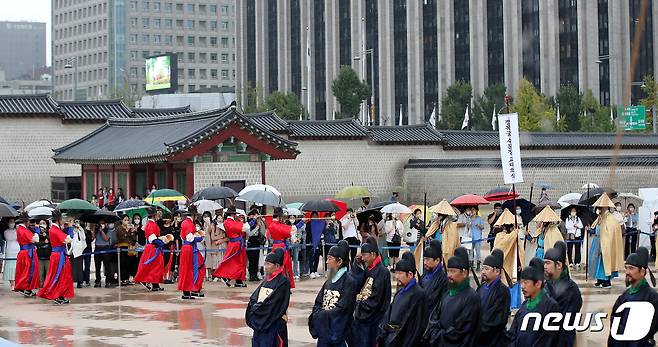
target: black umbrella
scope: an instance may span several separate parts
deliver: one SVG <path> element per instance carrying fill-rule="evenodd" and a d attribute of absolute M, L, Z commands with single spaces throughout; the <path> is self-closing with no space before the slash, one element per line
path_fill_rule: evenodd
<path fill-rule="evenodd" d="M 550 206 L 550 208 L 554 210 L 562 208 L 560 207 L 562 206 L 558 203 L 550 200 L 545 200 L 538 203 L 533 210 L 534 213 L 537 214 L 543 210 L 546 206 Z"/>
<path fill-rule="evenodd" d="M 119 212 L 123 212 L 135 209 L 138 209 L 150 205 L 145 202 L 146 201 L 133 199 L 131 200 L 127 200 L 122 202 L 115 207 L 114 211 Z"/>
<path fill-rule="evenodd" d="M 586 206 L 582 205 L 572 204 L 562 209 L 560 216 L 562 220 L 566 220 L 569 216 L 572 208 L 576 208 L 577 212 L 577 216 L 582 220 L 583 226 L 591 225 L 596 218 L 596 214 L 592 211 L 590 206 Z"/>
<path fill-rule="evenodd" d="M 523 225 L 527 225 L 534 217 L 533 211 L 536 205 L 532 203 L 525 199 L 516 199 L 516 207 L 521 207 L 521 217 Z M 515 213 L 514 208 L 514 200 L 506 200 L 502 205 L 503 209 L 507 208 L 510 212 Z"/>
<path fill-rule="evenodd" d="M 215 200 L 229 198 L 233 198 L 238 196 L 238 193 L 232 189 L 228 187 L 220 186 L 211 186 L 196 192 L 192 197 L 191 201 L 194 202 L 205 199 L 206 200 Z"/>
<path fill-rule="evenodd" d="M 118 221 L 121 219 L 114 213 L 109 211 L 99 210 L 92 213 L 87 213 L 80 216 L 79 221 L 87 223 L 97 223 L 102 220 L 108 223 L 113 223 Z"/>
<path fill-rule="evenodd" d="M 6 203 L 4 203 L 0 202 L 0 218 L 14 218 L 18 216 L 19 214 L 17 211 Z"/>
<path fill-rule="evenodd" d="M 372 215 L 376 223 L 378 223 L 384 218 L 380 210 L 384 207 L 392 203 L 392 202 L 388 201 L 384 201 L 386 202 L 381 202 L 375 203 L 369 206 L 369 208 L 356 214 L 359 224 L 368 223 L 368 218 Z"/>
<path fill-rule="evenodd" d="M 337 206 L 330 201 L 326 200 L 313 200 L 307 202 L 300 206 L 300 211 L 311 212 L 335 212 L 340 210 L 338 206 Z"/>
<path fill-rule="evenodd" d="M 610 188 L 602 187 L 597 188 L 592 188 L 587 191 L 583 192 L 583 194 L 578 204 L 581 205 L 591 205 L 599 199 L 603 193 L 607 193 L 607 194 L 610 199 L 614 199 L 617 195 L 616 191 Z"/>

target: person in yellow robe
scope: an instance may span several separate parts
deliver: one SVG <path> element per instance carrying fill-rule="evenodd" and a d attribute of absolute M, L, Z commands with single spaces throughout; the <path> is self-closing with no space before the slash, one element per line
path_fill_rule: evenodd
<path fill-rule="evenodd" d="M 515 226 L 515 219 L 513 214 L 506 208 L 496 222 L 495 226 L 502 227 L 502 231 L 496 235 L 494 242 L 493 248 L 503 250 L 504 258 L 503 268 L 510 277 L 512 283 L 509 282 L 506 276 L 503 279 L 506 285 L 510 287 L 517 281 L 518 269 L 520 267 L 524 264 L 524 253 L 522 240 L 519 240 L 519 230 Z"/>
<path fill-rule="evenodd" d="M 533 220 L 538 226 L 534 233 L 530 233 L 530 238 L 529 242 L 536 244 L 536 252 L 532 257 L 543 259 L 545 251 L 553 247 L 557 241 L 564 241 L 561 233 L 557 226 L 560 221 L 560 217 L 547 205 Z"/>
<path fill-rule="evenodd" d="M 611 279 L 617 277 L 619 272 L 624 270 L 624 262 L 623 255 L 624 247 L 621 234 L 621 227 L 618 221 L 610 212 L 610 208 L 616 207 L 605 192 L 593 205 L 596 209 L 598 217 L 592 224 L 590 231 L 591 241 L 588 260 L 589 260 L 588 269 L 589 275 L 597 280 L 594 286 L 598 288 L 611 288 Z"/>
<path fill-rule="evenodd" d="M 434 206 L 430 207 L 429 211 L 437 215 L 437 217 L 432 223 L 425 234 L 421 239 L 414 252 L 417 263 L 421 263 L 423 258 L 422 254 L 424 247 L 424 241 L 434 239 L 438 240 L 442 246 L 442 257 L 444 262 L 452 256 L 454 255 L 454 250 L 460 246 L 460 240 L 456 224 L 451 218 L 457 216 L 453 208 L 446 200 L 442 200 L 440 203 Z"/>

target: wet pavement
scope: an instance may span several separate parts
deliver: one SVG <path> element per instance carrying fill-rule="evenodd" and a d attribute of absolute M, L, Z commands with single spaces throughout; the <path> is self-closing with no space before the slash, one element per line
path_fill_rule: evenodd
<path fill-rule="evenodd" d="M 88 288 L 76 289 L 76 296 L 69 305 L 59 306 L 42 299 L 26 298 L 10 291 L 6 282 L 0 288 L 0 337 L 25 345 L 90 346 L 189 346 L 197 345 L 249 346 L 252 330 L 245 325 L 244 312 L 248 299 L 257 284 L 250 282 L 248 288 L 227 288 L 222 282 L 206 282 L 206 298 L 192 301 L 182 300 L 174 285 L 165 285 L 165 291 L 155 293 L 147 292 L 140 285 L 112 289 L 98 288 Z M 324 279 L 298 281 L 298 288 L 294 289 L 288 313 L 288 329 L 291 346 L 315 346 L 314 341 L 308 333 L 307 320 L 317 293 Z M 583 294 L 584 304 L 582 312 L 609 312 L 616 298 L 623 290 L 623 281 L 619 279 L 613 281 L 613 289 L 592 289 L 592 280 L 585 284 L 583 272 L 573 272 Z M 609 322 L 605 320 L 606 328 L 603 332 L 578 334 L 579 346 L 601 346 L 607 339 Z"/>

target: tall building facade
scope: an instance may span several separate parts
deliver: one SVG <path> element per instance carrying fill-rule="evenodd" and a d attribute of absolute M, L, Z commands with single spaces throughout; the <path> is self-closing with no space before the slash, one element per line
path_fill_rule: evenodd
<path fill-rule="evenodd" d="M 39 78 L 39 73 L 46 65 L 46 23 L 32 22 L 22 22 L 0 21 L 0 59 L 0 70 L 4 71 L 6 80 L 23 79 L 30 79 L 35 80 Z"/>
<path fill-rule="evenodd" d="M 340 108 L 331 91 L 331 85 L 341 66 L 350 66 L 370 85 L 374 84 L 374 120 L 363 114 L 367 123 L 398 124 L 401 112 L 404 124 L 418 124 L 426 121 L 448 87 L 456 81 L 466 81 L 472 85 L 474 95 L 479 95 L 489 86 L 499 83 L 505 84 L 510 94 L 515 94 L 522 78 L 529 80 L 545 95 L 555 95 L 562 85 L 576 85 L 582 93 L 590 90 L 604 105 L 636 103 L 642 96 L 641 78 L 658 70 L 658 5 L 650 0 L 645 23 L 640 22 L 642 0 L 617 1 L 601 0 L 428 0 L 419 1 L 399 0 L 382 1 L 372 0 L 236 0 L 236 31 L 237 69 L 236 88 L 242 103 L 247 104 L 246 89 L 256 86 L 266 95 L 274 91 L 294 92 L 308 109 L 312 119 L 333 119 Z M 630 76 L 632 39 L 639 30 L 643 31 L 634 75 Z M 625 88 L 628 81 L 633 82 L 629 102 Z"/>
<path fill-rule="evenodd" d="M 56 96 L 63 99 L 100 99 L 127 95 L 134 98 L 144 93 L 145 77 L 145 57 L 165 53 L 176 53 L 178 58 L 178 93 L 189 92 L 207 88 L 235 86 L 235 0 L 53 0 L 52 15 L 54 88 Z M 75 72 L 77 71 L 77 93 L 73 93 L 76 83 Z"/>

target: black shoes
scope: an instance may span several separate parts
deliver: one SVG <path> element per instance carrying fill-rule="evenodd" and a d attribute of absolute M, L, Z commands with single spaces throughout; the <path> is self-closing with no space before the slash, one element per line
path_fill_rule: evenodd
<path fill-rule="evenodd" d="M 83 287 L 82 284 L 83 283 L 78 283 L 76 287 L 77 289 L 81 289 Z"/>
<path fill-rule="evenodd" d="M 26 290 L 21 290 L 23 291 L 19 291 L 19 293 L 26 297 L 33 297 L 37 295 L 34 292 Z"/>
<path fill-rule="evenodd" d="M 64 298 L 60 298 L 53 300 L 55 304 L 60 305 L 69 304 L 70 302 L 70 301 Z"/>
<path fill-rule="evenodd" d="M 233 286 L 236 288 L 246 288 L 247 286 L 244 282 L 240 281 L 236 281 L 235 285 Z"/>
<path fill-rule="evenodd" d="M 230 280 L 226 278 L 221 278 L 226 285 L 227 287 L 231 287 Z"/>
<path fill-rule="evenodd" d="M 190 295 L 191 297 L 196 298 L 204 298 L 205 296 L 205 294 L 201 292 L 191 292 Z"/>
<path fill-rule="evenodd" d="M 144 282 L 140 282 L 140 283 L 147 291 L 151 291 L 152 289 L 149 283 Z"/>
<path fill-rule="evenodd" d="M 160 291 L 164 291 L 164 288 L 159 286 L 153 286 L 151 289 L 151 291 L 155 292 Z"/>

